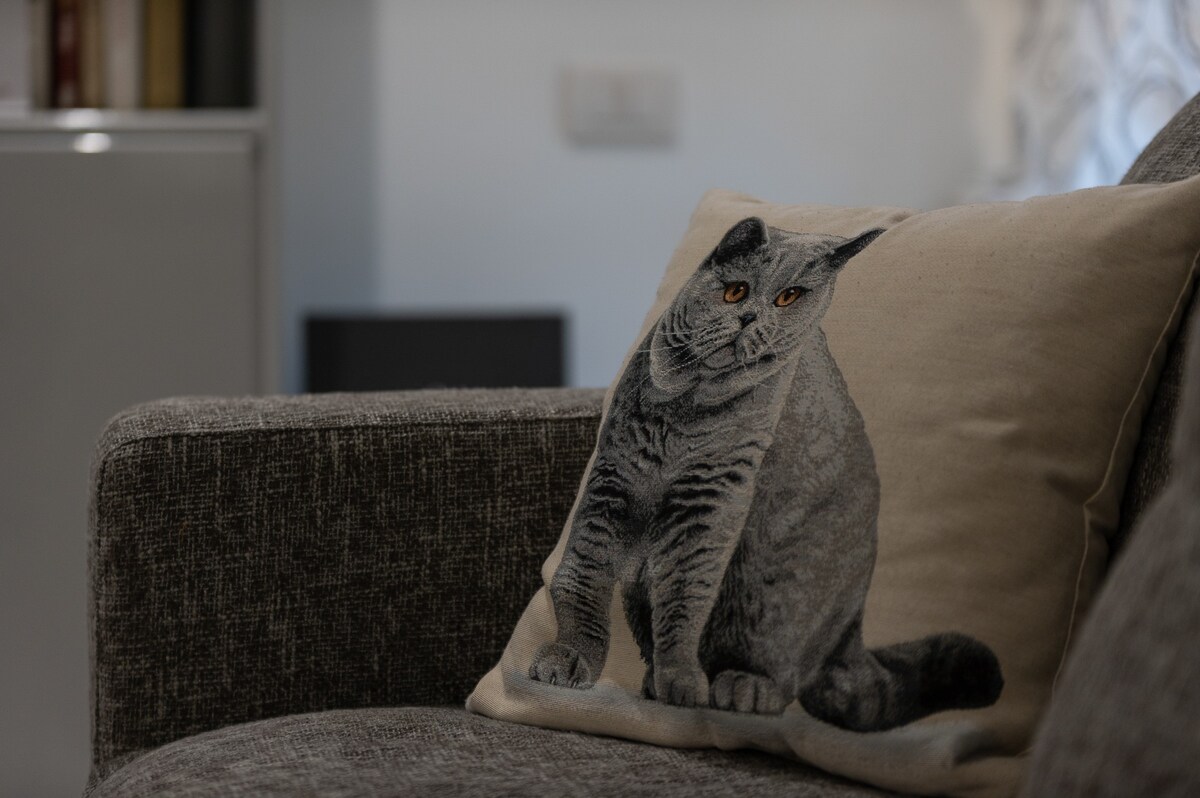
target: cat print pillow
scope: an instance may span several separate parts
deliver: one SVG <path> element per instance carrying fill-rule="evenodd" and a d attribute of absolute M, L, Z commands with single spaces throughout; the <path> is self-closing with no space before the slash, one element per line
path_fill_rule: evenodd
<path fill-rule="evenodd" d="M 1099 580 L 1145 402 L 1192 285 L 1200 243 L 1200 178 L 1177 184 L 1096 189 L 1014 203 L 983 204 L 934 211 L 771 204 L 728 191 L 711 191 L 700 204 L 605 404 L 596 446 L 562 536 L 542 569 L 543 586 L 531 600 L 500 660 L 468 697 L 468 709 L 503 720 L 608 735 L 675 747 L 756 748 L 887 789 L 918 794 L 1005 796 L 1017 791 L 1034 729 Z M 1114 340 L 1108 320 L 1122 318 L 1122 335 Z"/>

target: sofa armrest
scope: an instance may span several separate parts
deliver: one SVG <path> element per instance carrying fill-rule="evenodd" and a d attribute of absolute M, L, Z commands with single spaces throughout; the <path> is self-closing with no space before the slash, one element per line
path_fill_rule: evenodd
<path fill-rule="evenodd" d="M 93 770 L 125 754 L 227 724 L 298 712 L 350 706 L 458 703 L 499 656 L 517 617 L 536 588 L 540 565 L 558 537 L 595 441 L 602 391 L 551 389 L 335 394 L 254 399 L 175 398 L 134 407 L 109 421 L 98 445 L 93 466 L 89 530 L 90 628 L 92 660 Z"/>

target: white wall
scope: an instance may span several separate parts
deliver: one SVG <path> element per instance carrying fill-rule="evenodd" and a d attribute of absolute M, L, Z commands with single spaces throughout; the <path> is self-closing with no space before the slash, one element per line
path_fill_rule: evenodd
<path fill-rule="evenodd" d="M 779 200 L 940 206 L 957 201 L 979 176 L 979 154 L 973 121 L 980 38 L 968 4 L 946 0 L 755 0 L 749 3 L 726 0 L 356 0 L 293 0 L 279 4 L 282 74 L 276 142 L 281 154 L 281 228 L 284 388 L 302 389 L 301 319 L 307 311 L 354 308 L 396 311 L 553 308 L 565 311 L 571 319 L 571 381 L 600 386 L 611 379 L 696 201 L 706 188 L 725 185 Z M 577 62 L 652 64 L 674 68 L 682 84 L 682 120 L 677 145 L 663 150 L 591 150 L 574 147 L 560 134 L 556 101 L 560 67 Z"/>
<path fill-rule="evenodd" d="M 276 158 L 280 274 L 279 295 L 283 388 L 292 393 L 303 389 L 303 317 L 310 310 L 357 310 L 373 303 L 378 293 L 375 220 L 375 181 L 378 170 L 375 121 L 376 100 L 375 5 L 368 0 L 281 0 L 273 4 L 275 29 L 271 31 L 276 49 L 272 93 L 272 157 Z"/>
<path fill-rule="evenodd" d="M 572 382 L 600 386 L 610 381 L 652 297 L 654 287 L 699 195 L 712 186 L 737 188 L 775 200 L 939 206 L 955 202 L 976 176 L 978 159 L 972 120 L 977 41 L 973 18 L 965 4 L 943 0 L 754 0 L 505 0 L 375 0 L 375 39 L 377 292 L 370 303 L 389 309 L 561 308 L 571 316 Z M 665 150 L 585 150 L 571 146 L 560 133 L 555 102 L 559 68 L 575 61 L 661 64 L 675 69 L 682 82 L 682 125 L 677 145 Z"/>

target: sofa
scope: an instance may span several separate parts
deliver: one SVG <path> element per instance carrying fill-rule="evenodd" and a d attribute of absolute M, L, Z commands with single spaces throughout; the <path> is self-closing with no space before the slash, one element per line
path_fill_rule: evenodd
<path fill-rule="evenodd" d="M 89 536 L 92 761 L 85 796 L 498 795 L 722 795 L 870 796 L 886 794 L 794 762 L 751 751 L 683 750 L 509 724 L 470 714 L 461 705 L 477 679 L 494 664 L 539 578 L 539 566 L 560 534 L 596 437 L 603 391 L 510 389 L 162 400 L 130 408 L 109 421 L 98 442 L 92 470 Z M 1075 647 L 1032 750 L 1029 795 L 1181 795 L 1200 782 L 1200 696 L 1185 671 L 1200 672 L 1200 529 L 1184 489 L 1183 509 L 1147 513 L 1171 475 L 1170 434 L 1180 411 L 1186 343 L 1183 331 L 1171 345 L 1126 486 L 1115 565 Z M 1138 158 L 1122 182 L 1169 182 L 1200 172 L 1200 101 L 1197 96 L 1178 114 Z M 1200 442 L 1180 434 L 1176 454 L 1193 445 L 1200 475 Z"/>

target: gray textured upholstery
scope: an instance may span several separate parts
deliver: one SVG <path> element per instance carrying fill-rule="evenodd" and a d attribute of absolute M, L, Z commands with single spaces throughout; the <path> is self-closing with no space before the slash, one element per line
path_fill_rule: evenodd
<path fill-rule="evenodd" d="M 1196 95 L 1176 114 L 1135 160 L 1123 178 L 1122 183 L 1156 183 L 1171 182 L 1200 173 L 1200 95 Z"/>
<path fill-rule="evenodd" d="M 1177 337 L 1169 347 L 1163 370 L 1143 426 L 1122 505 L 1121 521 L 1113 545 L 1114 553 L 1122 548 L 1131 530 L 1151 500 L 1163 489 L 1170 471 L 1170 466 L 1166 444 L 1179 403 L 1189 318 L 1197 315 L 1196 307 L 1200 306 L 1194 294 Z M 1200 94 L 1179 111 L 1139 156 L 1122 180 L 1122 184 L 1172 182 L 1200 173 Z"/>
<path fill-rule="evenodd" d="M 233 723 L 328 708 L 463 702 L 478 676 L 493 665 L 538 581 L 539 566 L 560 532 L 595 439 L 601 391 L 543 390 L 332 395 L 242 400 L 178 399 L 138 406 L 112 420 L 100 442 L 94 464 L 90 550 L 93 720 L 93 768 L 102 773 L 116 756 Z"/>
<path fill-rule="evenodd" d="M 405 708 L 349 710 L 290 716 L 226 728 L 172 743 L 126 763 L 90 793 L 89 798 L 191 798 L 237 796 L 272 798 L 291 796 L 460 796 L 478 798 L 498 796 L 734 796 L 794 796 L 798 798 L 866 798 L 885 794 L 776 757 L 755 753 L 672 749 L 613 739 L 520 726 L 471 715 L 460 709 Z"/>
<path fill-rule="evenodd" d="M 1117 562 L 1079 637 L 1035 745 L 1026 795 L 1068 798 L 1119 798 L 1125 796 L 1200 796 L 1200 346 L 1193 346 L 1188 357 L 1183 401 L 1176 430 L 1172 480 L 1143 517 L 1123 557 Z M 1192 341 L 1200 341 L 1200 316 L 1191 327 Z"/>

